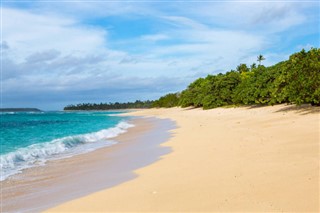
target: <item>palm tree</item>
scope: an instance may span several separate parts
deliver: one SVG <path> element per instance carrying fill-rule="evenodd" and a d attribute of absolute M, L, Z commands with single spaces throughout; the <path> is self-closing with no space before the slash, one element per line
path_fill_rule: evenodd
<path fill-rule="evenodd" d="M 261 65 L 261 61 L 266 59 L 263 57 L 264 56 L 260 54 L 257 58 L 257 60 L 259 63 L 259 65 Z"/>

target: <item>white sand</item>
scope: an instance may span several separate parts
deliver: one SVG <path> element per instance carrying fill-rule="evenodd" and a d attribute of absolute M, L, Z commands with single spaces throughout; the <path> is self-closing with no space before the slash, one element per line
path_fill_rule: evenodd
<path fill-rule="evenodd" d="M 173 151 L 155 163 L 135 171 L 140 177 L 111 188 L 71 201 L 49 210 L 47 212 L 216 212 L 227 211 L 246 212 L 250 211 L 259 212 L 281 211 L 292 212 L 319 212 L 319 160 L 320 116 L 319 109 L 313 108 L 298 108 L 291 106 L 278 105 L 280 106 L 253 108 L 235 108 L 206 110 L 196 109 L 187 110 L 178 108 L 141 110 L 129 114 L 134 115 L 154 116 L 162 118 L 170 118 L 176 121 L 178 128 L 173 131 L 173 137 L 163 145 L 172 147 Z"/>

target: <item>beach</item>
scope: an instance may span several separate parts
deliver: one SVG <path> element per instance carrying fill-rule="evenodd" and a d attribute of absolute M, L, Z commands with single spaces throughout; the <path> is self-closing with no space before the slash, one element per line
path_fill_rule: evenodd
<path fill-rule="evenodd" d="M 134 178 L 128 179 L 110 187 L 73 200 L 47 210 L 46 212 L 221 212 L 225 211 L 242 212 L 319 212 L 319 163 L 320 115 L 319 108 L 305 106 L 297 107 L 293 105 L 275 105 L 277 106 L 254 107 L 222 108 L 207 110 L 189 108 L 149 109 L 131 112 L 126 115 L 135 116 L 144 116 L 144 118 L 154 118 L 169 119 L 175 122 L 177 128 L 171 128 L 171 136 L 160 146 L 168 151 L 160 154 L 158 159 L 133 169 Z M 149 136 L 150 143 L 159 136 Z M 143 160 L 144 154 L 134 156 Z M 157 135 L 162 135 L 160 129 Z M 87 160 L 93 159 L 88 156 Z"/>
<path fill-rule="evenodd" d="M 297 1 L 291 0 L 203 0 L 170 1 L 154 0 L 3 0 L 1 4 L 1 30 L 0 53 L 1 57 L 0 140 L 0 213 L 74 213 L 79 212 L 98 213 L 167 213 L 234 212 L 238 213 L 265 212 L 295 212 L 320 213 L 320 49 L 319 36 L 320 0 Z"/>
<path fill-rule="evenodd" d="M 170 152 L 170 148 L 159 148 L 159 144 L 165 142 L 170 136 L 169 130 L 174 128 L 174 124 L 171 120 L 163 119 L 149 118 L 145 119 L 137 118 L 128 120 L 129 124 L 134 124 L 131 130 L 111 139 L 118 142 L 116 144 L 98 149 L 87 153 L 81 154 L 66 158 L 48 161 L 45 165 L 29 168 L 22 171 L 22 173 L 16 174 L 1 182 L 1 212 L 40 212 L 44 210 L 58 205 L 65 202 L 108 188 L 112 187 L 126 181 L 136 178 L 138 176 L 132 171 L 157 161 L 161 156 Z M 149 138 L 153 138 L 152 142 Z"/>

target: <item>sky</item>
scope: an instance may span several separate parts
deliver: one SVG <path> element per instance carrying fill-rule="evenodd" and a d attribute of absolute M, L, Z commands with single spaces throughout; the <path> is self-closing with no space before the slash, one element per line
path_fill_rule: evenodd
<path fill-rule="evenodd" d="M 67 104 L 111 102 L 123 102 L 139 100 L 156 99 L 168 93 L 181 91 L 197 78 L 229 71 L 241 63 L 251 64 L 257 62 L 257 55 L 262 54 L 266 59 L 262 64 L 269 66 L 288 59 L 290 55 L 303 49 L 319 48 L 320 21 L 320 3 L 316 1 L 144 1 L 36 1 L 10 1 L 2 0 L 1 8 L 1 107 L 35 107 L 45 110 L 61 110 Z"/>

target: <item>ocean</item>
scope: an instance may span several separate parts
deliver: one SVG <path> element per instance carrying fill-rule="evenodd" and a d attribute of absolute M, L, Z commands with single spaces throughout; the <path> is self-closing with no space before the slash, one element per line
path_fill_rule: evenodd
<path fill-rule="evenodd" d="M 126 132 L 127 129 L 133 126 L 127 122 L 129 118 L 117 116 L 121 111 L 85 112 L 87 111 L 71 112 L 65 112 L 57 111 L 55 112 L 9 112 L 1 113 L 1 127 L 0 131 L 1 141 L 0 156 L 1 160 L 0 165 L 1 174 L 0 181 L 4 180 L 12 175 L 23 172 L 23 169 L 32 167 L 45 165 L 48 160 L 64 158 L 79 154 L 88 152 L 103 147 L 113 145 L 117 143 L 113 138 L 122 133 Z"/>

